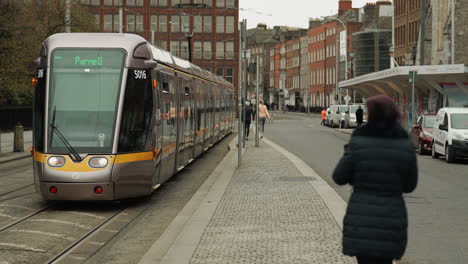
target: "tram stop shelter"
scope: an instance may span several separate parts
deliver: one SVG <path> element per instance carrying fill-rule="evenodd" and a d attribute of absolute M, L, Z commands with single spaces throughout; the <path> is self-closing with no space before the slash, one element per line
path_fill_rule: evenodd
<path fill-rule="evenodd" d="M 463 64 L 455 64 L 451 65 L 403 66 L 364 75 L 351 79 L 339 82 L 340 89 L 352 89 L 361 95 L 365 98 L 381 94 L 385 94 L 393 98 L 395 102 L 398 106 L 402 115 L 402 123 L 408 127 L 410 127 L 412 120 L 411 112 L 412 98 L 412 84 L 409 80 L 410 71 L 417 71 L 417 76 L 415 82 L 415 106 L 416 114 L 434 114 L 442 107 L 468 107 L 468 67 Z"/>

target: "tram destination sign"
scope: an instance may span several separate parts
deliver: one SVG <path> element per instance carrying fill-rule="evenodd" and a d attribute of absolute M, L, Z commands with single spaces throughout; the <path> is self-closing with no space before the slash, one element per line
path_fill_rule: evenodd
<path fill-rule="evenodd" d="M 118 50 L 92 50 L 88 49 L 84 50 L 73 50 L 68 49 L 64 50 L 56 50 L 53 54 L 53 64 L 55 67 L 76 68 L 120 68 L 123 63 L 123 59 L 124 55 L 122 51 Z"/>

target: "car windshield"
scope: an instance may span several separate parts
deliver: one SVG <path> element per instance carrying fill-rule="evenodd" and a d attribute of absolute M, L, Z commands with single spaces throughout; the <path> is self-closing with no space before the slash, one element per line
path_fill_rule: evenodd
<path fill-rule="evenodd" d="M 120 89 L 125 54 L 124 50 L 106 49 L 58 49 L 53 52 L 52 57 L 48 120 L 50 129 L 48 131 L 48 151 L 56 153 L 66 153 L 70 150 L 63 141 L 54 134 L 54 130 L 58 130 L 69 144 L 78 152 L 85 153 L 107 153 L 112 151 L 118 96 Z"/>
<path fill-rule="evenodd" d="M 432 128 L 434 127 L 435 119 L 436 121 L 436 116 L 425 116 L 424 123 L 424 128 Z"/>
<path fill-rule="evenodd" d="M 468 129 L 468 113 L 461 113 L 457 114 L 451 114 L 451 128 L 456 129 Z"/>

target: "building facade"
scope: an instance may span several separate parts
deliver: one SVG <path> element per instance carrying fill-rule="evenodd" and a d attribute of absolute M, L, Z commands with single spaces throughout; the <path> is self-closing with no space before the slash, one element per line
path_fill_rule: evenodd
<path fill-rule="evenodd" d="M 239 31 L 238 27 L 239 15 L 239 0 L 80 0 L 81 4 L 89 7 L 90 11 L 94 13 L 103 32 L 121 32 L 138 34 L 154 44 L 169 51 L 174 55 L 185 59 L 189 59 L 189 45 L 191 48 L 192 62 L 197 65 L 218 75 L 233 83 L 237 88 L 238 80 L 238 55 Z M 119 9 L 123 14 L 123 18 L 120 22 Z"/>
<path fill-rule="evenodd" d="M 394 27 L 395 41 L 395 59 L 399 66 L 405 66 L 416 65 L 417 49 L 417 45 L 419 36 L 422 0 L 395 0 L 394 3 L 395 29 Z"/>

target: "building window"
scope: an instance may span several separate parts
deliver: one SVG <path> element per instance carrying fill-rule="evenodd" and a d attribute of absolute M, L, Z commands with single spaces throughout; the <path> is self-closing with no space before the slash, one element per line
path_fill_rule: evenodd
<path fill-rule="evenodd" d="M 130 32 L 135 32 L 136 19 L 136 15 L 130 14 L 131 15 L 127 15 L 127 30 L 125 31 Z"/>
<path fill-rule="evenodd" d="M 126 2 L 127 6 L 135 6 L 135 0 L 127 0 Z"/>
<path fill-rule="evenodd" d="M 204 16 L 203 19 L 203 32 L 206 33 L 211 33 L 212 31 L 212 17 L 210 16 Z"/>
<path fill-rule="evenodd" d="M 143 5 L 143 0 L 136 0 L 136 4 L 138 7 L 142 7 Z"/>
<path fill-rule="evenodd" d="M 170 23 L 171 23 L 171 31 L 174 32 L 180 32 L 180 18 L 177 14 L 176 16 L 172 16 L 171 19 L 172 19 Z"/>
<path fill-rule="evenodd" d="M 226 16 L 226 33 L 234 33 L 234 16 Z"/>
<path fill-rule="evenodd" d="M 113 0 L 104 0 L 104 6 L 112 6 L 113 4 Z"/>
<path fill-rule="evenodd" d="M 188 59 L 188 42 L 186 41 L 182 41 L 181 44 L 181 49 L 180 54 L 181 58 L 186 59 Z"/>
<path fill-rule="evenodd" d="M 176 5 L 180 4 L 180 0 L 171 0 L 172 6 L 176 6 Z"/>
<path fill-rule="evenodd" d="M 201 59 L 202 57 L 202 42 L 200 41 L 194 41 L 194 53 L 193 55 L 194 59 Z"/>
<path fill-rule="evenodd" d="M 113 23 L 114 27 L 113 30 L 115 32 L 119 32 L 120 26 L 121 25 L 120 16 L 118 14 L 114 14 L 116 15 L 113 15 Z"/>
<path fill-rule="evenodd" d="M 234 8 L 235 6 L 235 1 L 233 0 L 226 0 L 226 7 L 229 8 Z"/>
<path fill-rule="evenodd" d="M 216 58 L 219 59 L 224 59 L 224 43 L 223 41 L 219 41 L 217 42 L 216 43 Z"/>
<path fill-rule="evenodd" d="M 204 0 L 204 3 L 207 7 L 211 7 L 212 5 L 212 0 Z"/>
<path fill-rule="evenodd" d="M 233 81 L 233 68 L 226 68 L 225 77 L 225 78 L 227 81 L 232 83 Z"/>
<path fill-rule="evenodd" d="M 226 59 L 234 59 L 234 42 L 230 41 L 228 42 L 226 42 Z"/>
<path fill-rule="evenodd" d="M 225 0 L 216 0 L 216 7 L 219 8 L 224 8 L 225 6 Z"/>
<path fill-rule="evenodd" d="M 156 15 L 152 15 L 151 18 L 151 31 L 159 32 L 158 31 L 158 16 Z"/>
<path fill-rule="evenodd" d="M 217 16 L 216 19 L 216 33 L 223 33 L 225 32 L 224 27 L 224 16 Z"/>
<path fill-rule="evenodd" d="M 224 78 L 224 69 L 222 68 L 217 68 L 216 71 L 216 75 Z"/>
<path fill-rule="evenodd" d="M 175 56 L 179 56 L 179 41 L 171 41 L 170 50 L 171 54 Z"/>
<path fill-rule="evenodd" d="M 122 0 L 114 0 L 114 6 L 119 7 L 123 6 L 122 5 Z"/>
<path fill-rule="evenodd" d="M 195 33 L 199 33 L 202 32 L 202 17 L 200 16 L 195 16 L 194 19 L 194 31 Z"/>
<path fill-rule="evenodd" d="M 104 31 L 108 32 L 112 32 L 113 28 L 112 27 L 112 16 L 111 14 L 107 14 L 105 15 L 104 16 Z"/>
<path fill-rule="evenodd" d="M 167 32 L 167 16 L 165 15 L 160 15 L 159 18 L 159 32 Z"/>
<path fill-rule="evenodd" d="M 136 18 L 137 19 L 136 22 L 136 32 L 143 32 L 143 16 L 141 15 L 137 15 Z"/>
<path fill-rule="evenodd" d="M 212 51 L 211 53 L 212 49 L 211 42 L 209 41 L 204 41 L 203 46 L 203 59 L 211 59 L 212 57 Z"/>
<path fill-rule="evenodd" d="M 182 18 L 181 21 L 181 28 L 182 32 L 190 32 L 190 16 L 185 16 L 185 15 L 180 18 Z"/>

